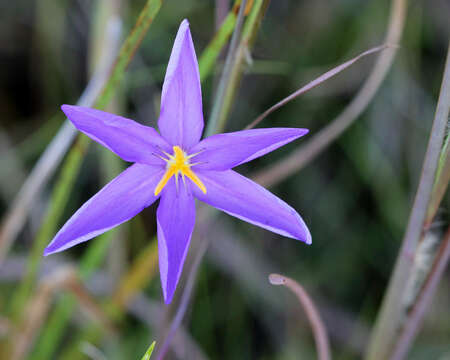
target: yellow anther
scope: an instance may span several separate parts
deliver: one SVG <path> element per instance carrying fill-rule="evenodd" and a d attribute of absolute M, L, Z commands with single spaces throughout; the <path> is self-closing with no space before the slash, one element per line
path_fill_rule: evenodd
<path fill-rule="evenodd" d="M 172 176 L 176 175 L 176 180 L 178 180 L 178 175 L 181 173 L 184 183 L 184 176 L 188 177 L 195 184 L 206 194 L 206 187 L 194 172 L 190 168 L 193 164 L 189 164 L 189 159 L 198 154 L 187 156 L 182 149 L 178 146 L 173 146 L 174 156 L 164 152 L 165 155 L 170 158 L 167 160 L 163 158 L 167 163 L 166 171 L 160 181 L 156 187 L 154 193 L 156 197 L 159 194 L 168 182 Z"/>

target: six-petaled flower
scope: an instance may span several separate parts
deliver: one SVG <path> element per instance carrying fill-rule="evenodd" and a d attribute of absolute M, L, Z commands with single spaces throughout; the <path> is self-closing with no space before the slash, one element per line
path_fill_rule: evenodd
<path fill-rule="evenodd" d="M 128 162 L 134 163 L 109 183 L 81 207 L 60 230 L 45 250 L 45 255 L 61 251 L 92 238 L 128 220 L 160 198 L 157 214 L 157 229 L 160 275 L 165 302 L 170 303 L 181 273 L 195 223 L 195 198 L 240 219 L 282 235 L 311 243 L 311 236 L 304 222 L 294 209 L 259 185 L 235 172 L 232 168 L 261 156 L 306 134 L 307 129 L 285 128 L 256 129 L 214 135 L 200 141 L 204 125 L 198 65 L 188 23 L 185 19 L 181 24 L 176 37 L 167 69 L 162 91 L 160 116 L 158 122 L 160 132 L 122 117 L 93 109 L 75 106 L 63 105 L 62 109 L 75 127 Z"/>

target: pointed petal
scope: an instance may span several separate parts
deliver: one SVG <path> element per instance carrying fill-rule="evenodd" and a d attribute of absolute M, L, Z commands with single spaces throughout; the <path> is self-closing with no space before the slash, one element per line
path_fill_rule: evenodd
<path fill-rule="evenodd" d="M 307 227 L 297 212 L 287 204 L 256 183 L 232 170 L 226 171 L 198 171 L 197 173 L 204 183 L 207 190 L 206 195 L 195 187 L 191 187 L 195 197 L 231 215 L 253 224 L 282 235 L 300 240 L 311 245 L 311 236 Z"/>
<path fill-rule="evenodd" d="M 193 163 L 200 163 L 192 168 L 195 170 L 199 169 L 210 170 L 226 170 L 264 155 L 308 133 L 308 129 L 294 128 L 270 128 L 268 129 L 256 129 L 213 135 L 203 140 L 191 149 L 190 153 L 194 154 L 198 152 L 200 153 L 191 159 Z"/>
<path fill-rule="evenodd" d="M 177 190 L 174 178 L 172 178 L 162 192 L 159 206 L 157 212 L 158 249 L 159 253 L 159 262 L 161 281 L 164 297 L 166 304 L 170 303 L 176 288 L 182 269 L 188 249 L 195 222 L 195 201 L 188 186 L 179 185 Z"/>
<path fill-rule="evenodd" d="M 166 72 L 162 93 L 160 117 L 158 123 L 161 134 L 170 144 L 174 146 L 178 145 L 187 151 L 200 140 L 203 128 L 203 119 L 201 90 L 198 65 L 193 43 L 190 32 L 188 20 L 184 20 L 180 26 L 174 44 Z"/>
<path fill-rule="evenodd" d="M 92 139 L 109 149 L 126 161 L 149 164 L 164 164 L 164 161 L 153 154 L 161 154 L 161 149 L 165 151 L 170 151 L 171 147 L 167 143 L 153 128 L 142 125 L 132 120 L 112 114 L 98 110 L 79 106 L 63 105 L 61 108 L 66 115 L 76 128 L 84 133 Z"/>
<path fill-rule="evenodd" d="M 157 198 L 153 194 L 155 188 L 163 173 L 163 168 L 159 167 L 140 164 L 134 164 L 126 169 L 83 205 L 67 222 L 56 235 L 52 241 L 44 251 L 44 255 L 48 255 L 52 253 L 59 252 L 85 241 L 89 240 L 130 219 L 140 212 L 146 207 L 152 204 Z"/>

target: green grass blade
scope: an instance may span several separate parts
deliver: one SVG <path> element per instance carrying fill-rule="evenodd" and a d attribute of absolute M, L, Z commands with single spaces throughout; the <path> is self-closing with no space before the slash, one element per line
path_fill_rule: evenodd
<path fill-rule="evenodd" d="M 252 46 L 258 32 L 262 19 L 271 0 L 255 0 L 253 4 L 250 12 L 245 22 L 242 32 L 241 40 L 234 58 L 232 67 L 226 88 L 224 90 L 222 102 L 220 109 L 215 112 L 217 113 L 212 112 L 210 122 L 212 125 L 206 129 L 209 136 L 215 132 L 221 132 L 224 130 L 226 121 L 231 110 L 232 104 L 238 89 L 243 74 L 245 58 L 247 53 Z"/>
<path fill-rule="evenodd" d="M 149 360 L 153 352 L 153 351 L 156 343 L 154 340 L 142 358 L 141 360 Z"/>
<path fill-rule="evenodd" d="M 148 0 L 140 14 L 136 23 L 121 49 L 108 81 L 102 93 L 97 100 L 94 107 L 100 109 L 104 109 L 112 99 L 119 84 L 125 73 L 127 67 L 141 43 L 151 24 L 158 13 L 161 7 L 163 0 Z"/>
<path fill-rule="evenodd" d="M 229 39 L 234 29 L 236 22 L 237 16 L 232 10 L 227 16 L 219 29 L 208 46 L 205 49 L 199 59 L 199 68 L 200 78 L 202 82 L 210 75 L 218 57 L 222 49 Z"/>

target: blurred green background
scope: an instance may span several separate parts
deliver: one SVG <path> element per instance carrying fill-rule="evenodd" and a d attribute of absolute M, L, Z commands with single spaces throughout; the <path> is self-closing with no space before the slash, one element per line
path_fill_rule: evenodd
<path fill-rule="evenodd" d="M 181 329 L 183 337 L 176 337 L 176 348 L 164 358 L 197 359 L 315 359 L 315 346 L 305 314 L 287 289 L 270 286 L 266 277 L 274 271 L 295 278 L 313 297 L 328 329 L 334 359 L 358 359 L 362 356 L 403 236 L 420 173 L 441 81 L 450 27 L 450 2 L 443 0 L 409 2 L 404 33 L 394 65 L 370 105 L 354 125 L 307 166 L 270 189 L 297 210 L 308 224 L 314 240 L 310 247 L 221 214 L 200 231 L 212 240 L 201 266 L 194 293 Z M 5 215 L 31 169 L 64 121 L 59 105 L 76 103 L 90 77 L 100 44 L 101 8 L 117 6 L 124 39 L 135 22 L 145 1 L 56 0 L 0 2 L 0 215 Z M 385 36 L 391 1 L 383 0 L 311 1 L 284 0 L 270 3 L 253 47 L 226 126 L 226 131 L 239 131 L 270 106 L 320 74 L 371 47 L 381 44 Z M 161 340 L 176 309 L 163 306 L 158 269 L 147 264 L 148 279 L 122 311 L 110 311 L 107 304 L 120 280 L 155 239 L 155 204 L 108 237 L 108 255 L 85 284 L 89 295 L 107 315 L 116 329 L 112 332 L 99 323 L 91 305 L 78 304 L 68 311 L 69 322 L 62 328 L 49 328 L 60 336 L 50 359 L 139 359 L 153 340 Z M 110 110 L 149 126 L 156 126 L 162 81 L 176 31 L 181 20 L 188 17 L 198 57 L 213 37 L 219 20 L 232 1 L 165 0 L 126 74 Z M 367 77 L 376 59 L 376 55 L 365 59 L 265 119 L 261 127 L 309 127 L 311 137 L 331 121 L 345 108 Z M 8 256 L 0 264 L 0 332 L 3 349 L 18 340 L 11 332 L 17 322 L 11 314 L 11 299 L 23 277 L 26 262 L 49 201 L 58 170 L 30 208 L 30 216 Z M 447 270 L 408 359 L 447 359 L 450 355 L 450 278 Z M 97 143 L 90 146 L 59 224 L 65 222 L 76 209 L 126 166 L 106 154 Z M 63 265 L 79 266 L 79 259 L 94 240 L 43 260 L 31 299 L 39 293 L 40 284 Z M 39 359 L 41 337 L 58 302 L 68 301 L 65 289 L 58 288 L 46 298 L 49 308 L 42 325 L 26 336 L 32 339 L 26 359 Z M 280 161 L 306 140 L 301 139 L 237 169 L 246 176 Z M 205 119 L 209 116 L 222 61 L 202 85 Z M 448 202 L 446 198 L 433 226 L 440 232 L 448 222 Z M 27 315 L 31 305 L 26 305 L 19 312 Z M 177 291 L 178 297 L 184 288 L 182 282 Z"/>

